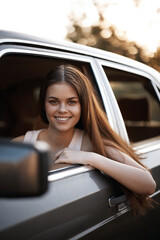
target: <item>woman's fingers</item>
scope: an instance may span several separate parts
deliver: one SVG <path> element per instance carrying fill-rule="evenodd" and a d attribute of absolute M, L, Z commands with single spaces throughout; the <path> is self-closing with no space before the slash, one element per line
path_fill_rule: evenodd
<path fill-rule="evenodd" d="M 61 150 L 55 154 L 54 158 L 55 162 L 59 157 L 63 151 L 64 150 Z"/>
<path fill-rule="evenodd" d="M 55 163 L 69 163 L 73 164 L 78 163 L 78 159 L 76 158 L 80 155 L 77 156 L 77 152 L 76 150 L 68 149 L 70 148 L 66 148 L 58 152 L 55 156 Z M 78 151 L 79 152 L 80 154 L 80 151 Z"/>
<path fill-rule="evenodd" d="M 79 164 L 84 164 L 84 165 L 88 164 L 87 161 L 87 160 L 89 157 L 89 153 L 87 152 L 80 151 L 76 150 L 68 149 L 70 148 L 66 148 L 58 152 L 55 156 L 55 163 L 62 163 Z"/>
<path fill-rule="evenodd" d="M 55 154 L 54 160 L 56 161 L 64 152 L 64 150 L 65 152 L 67 148 L 65 148 L 61 150 Z"/>

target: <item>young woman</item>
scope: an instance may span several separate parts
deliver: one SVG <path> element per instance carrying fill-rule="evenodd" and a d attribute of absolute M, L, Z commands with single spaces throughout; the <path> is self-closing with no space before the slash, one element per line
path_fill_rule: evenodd
<path fill-rule="evenodd" d="M 59 66 L 48 74 L 41 89 L 40 96 L 41 117 L 44 122 L 48 124 L 48 128 L 35 131 L 28 131 L 25 136 L 19 137 L 13 140 L 29 141 L 33 143 L 38 140 L 46 141 L 50 146 L 53 152 L 55 164 L 60 163 L 79 164 L 90 165 L 98 169 L 116 180 L 122 185 L 127 196 L 134 211 L 143 213 L 145 208 L 150 205 L 151 200 L 148 196 L 155 191 L 156 185 L 150 173 L 140 162 L 140 158 L 127 143 L 122 140 L 111 128 L 109 124 L 105 113 L 101 107 L 97 99 L 92 86 L 86 76 L 73 66 L 65 65 Z"/>

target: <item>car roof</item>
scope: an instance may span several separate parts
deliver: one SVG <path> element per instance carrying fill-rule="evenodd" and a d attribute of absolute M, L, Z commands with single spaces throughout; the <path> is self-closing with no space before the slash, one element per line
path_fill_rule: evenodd
<path fill-rule="evenodd" d="M 42 46 L 54 49 L 59 49 L 64 50 L 70 52 L 80 53 L 80 54 L 89 56 L 96 57 L 103 59 L 106 59 L 116 62 L 126 63 L 128 61 L 133 62 L 131 63 L 136 62 L 136 61 L 120 55 L 107 51 L 106 51 L 92 47 L 87 46 L 67 41 L 62 41 L 49 39 L 31 35 L 26 34 L 22 33 L 9 31 L 1 30 L 0 31 L 0 44 L 12 43 L 13 44 L 18 43 L 30 45 Z"/>

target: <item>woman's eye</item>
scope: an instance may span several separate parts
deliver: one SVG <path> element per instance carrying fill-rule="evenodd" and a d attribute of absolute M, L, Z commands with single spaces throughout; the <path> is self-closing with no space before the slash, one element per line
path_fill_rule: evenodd
<path fill-rule="evenodd" d="M 74 105 L 78 102 L 74 101 L 69 101 L 69 103 L 68 101 L 69 105 Z"/>
<path fill-rule="evenodd" d="M 56 100 L 50 100 L 49 103 L 53 105 L 59 104 L 58 103 L 58 101 Z"/>

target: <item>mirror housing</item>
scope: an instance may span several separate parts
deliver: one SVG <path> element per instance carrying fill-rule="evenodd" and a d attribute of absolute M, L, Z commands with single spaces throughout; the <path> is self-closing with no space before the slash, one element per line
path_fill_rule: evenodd
<path fill-rule="evenodd" d="M 33 145 L 20 142 L 12 142 L 8 140 L 4 139 L 0 139 L 0 197 L 26 197 L 37 196 L 45 193 L 48 187 L 48 174 L 49 164 L 51 160 L 51 156 L 48 145 L 44 142 L 37 142 L 36 145 Z"/>

